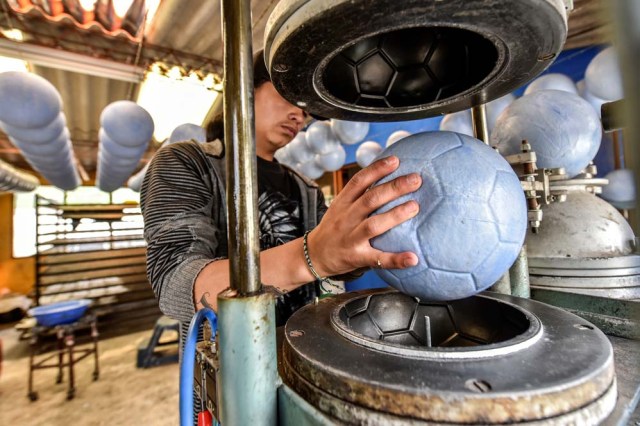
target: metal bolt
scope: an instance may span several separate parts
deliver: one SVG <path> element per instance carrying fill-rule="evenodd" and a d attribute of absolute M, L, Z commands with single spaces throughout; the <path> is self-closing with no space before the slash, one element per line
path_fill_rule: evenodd
<path fill-rule="evenodd" d="M 465 387 L 470 390 L 474 392 L 480 393 L 484 393 L 488 392 L 492 389 L 491 385 L 487 382 L 483 380 L 477 379 L 470 379 L 465 382 Z"/>
<path fill-rule="evenodd" d="M 547 61 L 554 58 L 557 55 L 554 53 L 547 53 L 549 54 L 544 54 L 540 56 L 539 56 L 537 60 L 541 62 Z"/>
<path fill-rule="evenodd" d="M 304 335 L 305 334 L 303 330 L 294 330 L 289 333 L 290 338 L 291 337 L 300 337 Z"/>
<path fill-rule="evenodd" d="M 581 330 L 593 330 L 594 328 L 594 327 L 589 325 L 583 324 L 574 324 L 574 327 Z"/>
<path fill-rule="evenodd" d="M 290 69 L 289 68 L 286 64 L 275 64 L 273 68 L 274 70 L 274 71 L 282 73 L 286 72 Z"/>

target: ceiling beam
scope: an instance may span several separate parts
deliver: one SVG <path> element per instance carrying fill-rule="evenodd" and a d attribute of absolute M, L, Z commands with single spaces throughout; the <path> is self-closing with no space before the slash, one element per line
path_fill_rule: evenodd
<path fill-rule="evenodd" d="M 37 65 L 111 79 L 135 83 L 139 83 L 143 80 L 145 69 L 141 67 L 93 57 L 63 50 L 0 38 L 0 55 L 23 60 Z"/>

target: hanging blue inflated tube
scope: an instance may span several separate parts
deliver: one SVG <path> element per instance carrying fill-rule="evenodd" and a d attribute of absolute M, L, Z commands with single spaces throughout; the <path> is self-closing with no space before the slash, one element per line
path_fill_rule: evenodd
<path fill-rule="evenodd" d="M 154 123 L 150 114 L 142 107 L 131 101 L 116 101 L 106 106 L 100 117 L 99 145 L 96 184 L 100 189 L 106 192 L 111 192 L 122 186 L 136 169 L 147 148 L 149 141 L 153 138 Z"/>

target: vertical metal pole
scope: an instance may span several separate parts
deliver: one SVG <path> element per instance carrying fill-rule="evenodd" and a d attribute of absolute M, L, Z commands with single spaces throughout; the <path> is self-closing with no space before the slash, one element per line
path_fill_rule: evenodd
<path fill-rule="evenodd" d="M 225 126 L 228 226 L 230 277 L 230 289 L 218 295 L 220 380 L 220 421 L 224 426 L 265 425 L 275 425 L 277 420 L 277 396 L 278 380 L 276 352 L 274 299 L 272 295 L 261 292 L 259 261 L 256 153 L 255 147 L 251 10 L 250 0 L 221 0 L 223 38 L 224 42 L 224 90 L 223 95 Z"/>
<path fill-rule="evenodd" d="M 486 115 L 486 108 L 485 104 L 480 104 L 472 107 L 471 112 L 473 129 L 475 137 L 483 142 L 488 145 L 489 141 L 488 129 Z"/>
<path fill-rule="evenodd" d="M 254 121 L 254 102 L 251 17 L 250 0 L 221 0 L 224 47 L 224 89 L 223 93 L 224 111 L 224 129 L 227 163 L 228 240 L 231 281 L 231 288 L 237 290 L 242 295 L 255 293 L 261 289 L 259 265 L 259 240 L 257 206 L 257 181 Z"/>
<path fill-rule="evenodd" d="M 526 249 L 526 245 L 523 245 L 516 260 L 509 271 L 511 290 L 511 294 L 518 297 L 530 298 L 530 285 L 529 278 L 528 261 Z"/>
<path fill-rule="evenodd" d="M 622 168 L 621 159 L 621 145 L 620 141 L 619 134 L 622 131 L 617 130 L 613 132 L 612 137 L 613 142 L 614 162 L 614 169 L 617 170 L 621 168 Z"/>
<path fill-rule="evenodd" d="M 235 297 L 233 289 L 218 295 L 218 319 L 220 374 L 220 420 L 222 425 L 237 426 L 275 426 L 277 419 L 277 397 L 278 383 L 275 316 L 274 300 L 272 294 L 266 293 L 244 297 Z"/>
<path fill-rule="evenodd" d="M 612 14 L 617 42 L 618 55 L 622 69 L 625 98 L 624 124 L 626 124 L 625 135 L 629 143 L 623 143 L 626 167 L 635 172 L 636 188 L 640 188 L 640 148 L 636 142 L 640 136 L 640 76 L 638 72 L 640 65 L 640 13 L 640 1 L 616 0 L 611 2 L 602 2 L 608 5 Z M 631 209 L 630 223 L 636 235 L 640 235 L 640 208 Z"/>
<path fill-rule="evenodd" d="M 41 282 L 40 271 L 39 265 L 40 266 L 42 262 L 41 256 L 40 238 L 40 217 L 39 219 L 40 212 L 41 200 L 40 196 L 36 194 L 34 200 L 35 204 L 36 224 L 35 246 L 36 250 L 35 257 L 35 302 L 36 306 L 40 306 L 41 287 L 40 289 Z M 57 234 L 55 237 L 57 238 Z M 14 200 L 15 203 L 15 197 Z"/>
<path fill-rule="evenodd" d="M 478 104 L 480 105 L 473 106 L 471 110 L 473 131 L 476 138 L 488 145 L 489 141 L 488 129 L 486 117 L 486 108 L 485 104 Z M 509 272 L 507 272 L 488 290 L 504 294 L 511 294 L 511 285 Z"/>
<path fill-rule="evenodd" d="M 511 289 L 510 274 L 508 270 L 498 281 L 489 288 L 489 290 L 498 293 L 510 295 L 511 293 Z"/>

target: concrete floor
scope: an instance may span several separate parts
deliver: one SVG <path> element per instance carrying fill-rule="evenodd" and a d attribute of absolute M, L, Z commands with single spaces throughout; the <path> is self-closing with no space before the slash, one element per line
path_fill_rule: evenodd
<path fill-rule="evenodd" d="M 174 364 L 142 370 L 136 368 L 137 345 L 150 335 L 150 330 L 99 340 L 100 379 L 92 382 L 93 360 L 88 358 L 80 362 L 74 370 L 76 375 L 76 392 L 74 400 L 66 401 L 68 377 L 60 384 L 55 384 L 57 369 L 36 370 L 34 385 L 40 399 L 31 403 L 27 397 L 28 361 L 28 341 L 18 341 L 18 333 L 12 329 L 0 330 L 3 349 L 3 359 L 0 377 L 0 425 L 42 424 L 53 425 L 175 425 L 179 424 L 178 407 L 178 365 Z"/>

